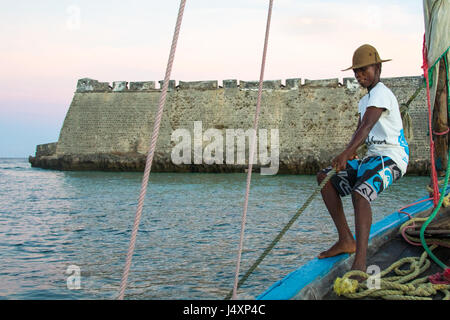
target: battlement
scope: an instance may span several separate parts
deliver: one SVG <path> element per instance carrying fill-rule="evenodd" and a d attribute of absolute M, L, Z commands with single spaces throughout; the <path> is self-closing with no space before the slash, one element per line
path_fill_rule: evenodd
<path fill-rule="evenodd" d="M 89 78 L 78 79 L 76 92 L 118 92 L 161 91 L 163 84 L 163 80 L 158 81 L 160 87 L 156 89 L 156 81 L 149 81 L 129 82 L 125 81 L 103 82 Z M 355 78 L 343 78 L 342 84 L 338 78 L 312 80 L 299 78 L 290 78 L 285 80 L 283 85 L 282 80 L 264 80 L 262 90 L 294 90 L 303 88 L 318 87 L 327 87 L 331 88 L 344 87 L 350 90 L 355 90 L 360 87 Z M 258 90 L 259 85 L 259 81 L 252 81 L 232 79 L 227 79 L 222 81 L 222 86 L 218 80 L 192 81 L 178 81 L 178 86 L 175 80 L 169 80 L 168 90 L 206 90 L 229 89 L 252 90 Z M 415 83 L 418 87 L 423 81 L 423 76 L 411 76 L 409 77 L 401 77 L 383 78 L 380 80 L 389 87 L 395 87 L 410 86 Z"/>
<path fill-rule="evenodd" d="M 36 156 L 29 159 L 33 166 L 66 170 L 114 170 L 143 171 L 151 134 L 152 121 L 157 113 L 163 81 L 115 81 L 111 83 L 88 78 L 78 80 L 77 89 L 65 119 L 57 142 L 37 146 Z M 354 132 L 358 121 L 357 105 L 360 99 L 367 93 L 354 78 L 303 79 L 299 78 L 266 80 L 261 84 L 265 94 L 262 100 L 259 127 L 267 129 L 277 129 L 279 133 L 279 173 L 313 174 L 330 163 L 333 157 L 343 150 Z M 169 93 L 162 116 L 157 148 L 152 169 L 156 171 L 243 172 L 243 167 L 225 164 L 214 166 L 203 164 L 181 166 L 171 162 L 174 143 L 172 135 L 177 129 L 191 130 L 195 121 L 201 121 L 203 128 L 222 130 L 251 128 L 254 121 L 254 108 L 258 95 L 259 81 L 225 79 L 202 81 L 181 81 L 171 80 L 168 84 Z M 427 119 L 426 91 L 422 89 L 408 108 L 411 120 L 412 137 L 408 140 L 410 151 L 409 172 L 420 173 L 429 172 L 429 143 Z M 392 90 L 400 105 L 406 103 L 423 83 L 423 76 L 382 78 L 382 82 Z M 202 138 L 202 146 L 206 148 L 208 141 Z"/>

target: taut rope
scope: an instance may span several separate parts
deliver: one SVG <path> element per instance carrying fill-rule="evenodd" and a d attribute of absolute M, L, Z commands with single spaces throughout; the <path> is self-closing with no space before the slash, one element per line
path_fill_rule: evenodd
<path fill-rule="evenodd" d="M 120 287 L 120 292 L 118 298 L 120 300 L 124 299 L 124 295 L 127 284 L 128 277 L 135 246 L 138 229 L 140 222 L 149 177 L 158 136 L 166 98 L 170 76 L 175 55 L 177 42 L 183 15 L 186 0 L 181 0 L 175 29 L 170 52 L 163 85 L 160 97 L 158 111 L 155 120 L 153 132 L 149 151 L 147 155 L 146 164 L 142 181 L 140 194 L 131 237 L 126 259 L 126 262 Z"/>
<path fill-rule="evenodd" d="M 257 102 L 253 128 L 254 128 L 252 138 L 250 142 L 250 150 L 248 168 L 247 181 L 244 205 L 243 213 L 242 218 L 240 238 L 236 268 L 235 275 L 234 285 L 233 289 L 232 294 L 233 299 L 236 299 L 236 293 L 238 286 L 238 281 L 241 258 L 242 253 L 244 233 L 245 231 L 246 217 L 248 205 L 249 192 L 251 180 L 253 159 L 255 150 L 256 138 L 256 132 L 258 128 L 259 117 L 263 83 L 265 66 L 266 56 L 268 41 L 270 26 L 271 16 L 272 12 L 273 0 L 270 0 L 267 19 L 265 38 L 259 83 Z"/>
<path fill-rule="evenodd" d="M 303 205 L 290 220 L 274 239 L 270 244 L 258 258 L 245 274 L 239 281 L 237 285 L 238 288 L 245 282 L 250 275 L 257 267 L 278 242 L 286 232 L 309 205 L 317 194 L 318 194 L 325 185 L 336 172 L 333 168 L 322 181 L 319 185 L 305 202 Z M 225 300 L 229 300 L 232 295 L 233 291 L 231 291 L 225 298 Z"/>

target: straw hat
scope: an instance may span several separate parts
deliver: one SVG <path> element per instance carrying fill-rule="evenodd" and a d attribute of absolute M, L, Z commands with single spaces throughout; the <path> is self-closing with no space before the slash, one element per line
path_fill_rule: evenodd
<path fill-rule="evenodd" d="M 352 66 L 346 69 L 342 70 L 343 71 L 348 71 L 346 70 L 361 68 L 370 65 L 384 62 L 391 61 L 391 59 L 383 60 L 380 57 L 376 49 L 372 46 L 368 44 L 365 44 L 361 46 L 354 52 L 352 63 L 353 62 Z"/>

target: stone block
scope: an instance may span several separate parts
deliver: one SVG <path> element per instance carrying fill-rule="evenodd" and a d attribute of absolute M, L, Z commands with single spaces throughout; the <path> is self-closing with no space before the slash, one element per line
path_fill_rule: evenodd
<path fill-rule="evenodd" d="M 350 90 L 355 90 L 359 88 L 360 86 L 357 80 L 353 77 L 349 77 L 347 78 L 343 78 L 343 83 L 346 88 Z"/>
<path fill-rule="evenodd" d="M 301 85 L 301 78 L 293 78 L 289 79 L 286 79 L 286 86 L 284 86 L 288 89 L 298 89 Z"/>
<path fill-rule="evenodd" d="M 240 88 L 243 89 L 258 89 L 259 83 L 258 81 L 246 81 L 240 80 L 239 83 Z"/>
<path fill-rule="evenodd" d="M 107 91 L 111 91 L 112 87 L 110 86 L 108 82 L 99 82 L 98 85 L 94 91 L 103 91 L 101 92 Z"/>
<path fill-rule="evenodd" d="M 217 89 L 218 87 L 218 81 L 216 80 L 212 80 L 210 81 L 190 81 L 192 82 L 179 81 L 179 88 L 182 89 L 189 89 L 202 90 L 206 90 Z"/>
<path fill-rule="evenodd" d="M 338 78 L 334 78 L 330 79 L 326 79 L 314 80 L 305 79 L 305 83 L 304 86 L 311 87 L 338 87 L 339 83 Z"/>
<path fill-rule="evenodd" d="M 36 147 L 36 157 L 49 156 L 50 156 L 56 153 L 56 150 L 57 142 L 53 142 L 55 143 L 50 143 L 38 145 Z"/>
<path fill-rule="evenodd" d="M 267 81 L 263 81 L 263 89 L 280 89 L 281 87 L 281 80 L 265 80 Z"/>
<path fill-rule="evenodd" d="M 168 87 L 168 91 L 174 90 L 176 86 L 175 80 L 169 80 Z M 163 87 L 164 80 L 161 80 L 159 81 L 160 87 L 161 90 Z"/>
<path fill-rule="evenodd" d="M 112 91 L 117 92 L 126 91 L 128 90 L 127 86 L 128 82 L 124 81 L 117 81 L 113 82 L 113 87 Z"/>
<path fill-rule="evenodd" d="M 79 79 L 77 83 L 77 88 L 76 92 L 82 92 L 101 91 L 108 91 L 110 90 L 109 83 L 105 82 L 99 82 L 98 80 L 87 78 L 82 78 L 84 79 Z"/>
<path fill-rule="evenodd" d="M 263 81 L 263 89 L 280 89 L 281 85 L 281 80 L 265 80 L 267 81 Z M 259 87 L 259 81 L 246 81 L 240 80 L 240 88 L 243 89 L 258 89 Z"/>
<path fill-rule="evenodd" d="M 238 87 L 237 82 L 237 80 L 235 79 L 226 79 L 228 80 L 223 80 L 223 87 L 226 88 L 236 88 Z"/>
<path fill-rule="evenodd" d="M 129 90 L 134 91 L 144 91 L 148 90 L 155 89 L 155 81 L 146 81 L 144 82 L 130 82 L 129 86 Z"/>

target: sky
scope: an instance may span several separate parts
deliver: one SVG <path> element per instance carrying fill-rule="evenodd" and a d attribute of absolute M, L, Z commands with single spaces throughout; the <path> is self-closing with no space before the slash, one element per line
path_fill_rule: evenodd
<path fill-rule="evenodd" d="M 57 141 L 66 114 L 72 100 L 78 79 L 89 77 L 103 82 L 124 81 L 156 81 L 163 80 L 180 1 L 176 0 L 90 0 L 20 0 L 16 1 L 0 0 L 0 146 L 0 157 L 27 157 L 35 154 L 36 145 Z M 340 71 L 350 66 L 354 50 L 362 44 L 369 43 L 376 47 L 382 59 L 393 59 L 383 66 L 382 77 L 415 76 L 422 74 L 422 47 L 424 28 L 422 1 L 402 0 L 274 0 L 265 72 L 265 79 L 270 80 L 291 78 L 318 79 L 353 77 L 352 71 Z M 219 85 L 223 79 L 259 80 L 260 68 L 269 0 L 187 0 L 171 78 L 177 81 L 219 80 Z"/>

